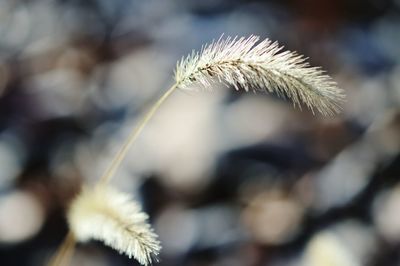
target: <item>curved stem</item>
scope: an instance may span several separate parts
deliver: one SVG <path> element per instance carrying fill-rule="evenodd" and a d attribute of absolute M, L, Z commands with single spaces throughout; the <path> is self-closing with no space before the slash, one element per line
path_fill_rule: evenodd
<path fill-rule="evenodd" d="M 114 175 L 124 159 L 127 153 L 132 145 L 136 140 L 146 125 L 154 115 L 161 105 L 175 90 L 180 84 L 176 83 L 168 89 L 158 100 L 150 109 L 145 115 L 129 136 L 127 140 L 115 157 L 107 170 L 104 174 L 99 180 L 99 184 L 106 185 Z"/>
<path fill-rule="evenodd" d="M 109 167 L 99 181 L 99 185 L 107 185 L 107 184 L 115 174 L 118 168 L 121 164 L 130 148 L 136 140 L 146 125 L 151 119 L 162 104 L 178 87 L 179 83 L 176 83 L 168 89 L 157 101 L 144 116 L 137 126 L 136 126 L 128 137 L 125 143 L 117 154 L 112 161 Z M 68 265 L 73 253 L 75 244 L 75 238 L 72 232 L 70 231 L 59 248 L 56 253 L 51 259 L 48 264 L 48 266 L 61 266 Z"/>
<path fill-rule="evenodd" d="M 63 242 L 59 248 L 56 253 L 51 259 L 48 264 L 48 266 L 64 266 L 68 265 L 73 253 L 75 244 L 75 238 L 72 232 L 70 231 L 65 238 Z"/>

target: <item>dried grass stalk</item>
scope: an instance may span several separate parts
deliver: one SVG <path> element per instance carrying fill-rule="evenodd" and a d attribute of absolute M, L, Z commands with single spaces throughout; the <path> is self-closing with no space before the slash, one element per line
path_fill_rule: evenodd
<path fill-rule="evenodd" d="M 139 206 L 128 194 L 122 193 L 108 186 L 100 186 L 93 189 L 85 188 L 72 203 L 68 213 L 68 220 L 72 233 L 78 241 L 84 242 L 93 239 L 102 241 L 107 245 L 128 256 L 133 257 L 143 265 L 147 265 L 152 262 L 152 258 L 156 258 L 161 248 L 161 247 L 156 235 L 147 222 L 148 216 L 140 210 Z"/>
<path fill-rule="evenodd" d="M 272 43 L 268 38 L 258 44 L 259 36 L 220 39 L 216 42 L 203 46 L 200 52 L 194 52 L 176 64 L 175 79 L 179 88 L 186 88 L 196 82 L 207 88 L 211 87 L 212 82 L 218 81 L 233 86 L 238 90 L 242 88 L 247 91 L 252 90 L 258 90 L 274 92 L 280 96 L 286 96 L 291 99 L 294 104 L 300 106 L 302 102 L 312 111 L 317 110 L 324 115 L 331 115 L 338 112 L 344 99 L 343 91 L 337 87 L 336 83 L 318 67 L 311 67 L 303 56 L 291 51 L 282 51 L 283 47 L 279 46 L 277 42 Z"/>
<path fill-rule="evenodd" d="M 129 150 L 147 124 L 165 100 L 177 89 L 184 89 L 195 83 L 199 83 L 208 88 L 212 82 L 217 81 L 234 86 L 237 90 L 241 88 L 247 91 L 252 90 L 261 90 L 276 93 L 281 96 L 286 96 L 292 100 L 294 104 L 300 106 L 302 102 L 312 111 L 316 110 L 325 115 L 330 115 L 338 112 L 344 99 L 344 94 L 337 86 L 335 82 L 319 68 L 309 66 L 304 57 L 293 52 L 288 51 L 282 52 L 283 48 L 267 39 L 257 44 L 259 37 L 251 36 L 247 38 L 233 38 L 228 37 L 204 46 L 200 52 L 195 52 L 178 62 L 175 72 L 175 82 L 150 109 L 134 129 L 121 149 L 114 158 L 104 175 L 100 178 L 99 185 L 93 189 L 84 189 L 73 202 L 68 213 L 68 220 L 73 236 L 79 241 L 86 241 L 92 239 L 104 241 L 108 245 L 122 253 L 135 258 L 143 265 L 148 265 L 159 252 L 161 247 L 156 235 L 147 222 L 147 215 L 140 211 L 138 204 L 131 200 L 129 196 L 110 188 L 109 183 Z M 60 257 L 57 261 L 63 261 L 64 254 L 71 254 L 62 250 Z M 66 249 L 73 249 L 73 239 L 69 245 Z"/>

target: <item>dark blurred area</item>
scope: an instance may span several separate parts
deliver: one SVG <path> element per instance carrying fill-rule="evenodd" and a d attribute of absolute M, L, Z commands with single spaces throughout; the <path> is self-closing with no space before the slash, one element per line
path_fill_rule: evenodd
<path fill-rule="evenodd" d="M 113 181 L 114 185 L 130 193 L 141 202 L 161 240 L 163 248 L 158 265 L 269 266 L 400 266 L 400 0 L 286 0 L 282 1 L 206 0 L 141 1 L 136 0 L 0 0 L 0 265 L 44 265 L 62 241 L 68 230 L 65 218 L 65 209 L 82 184 L 96 182 L 144 110 L 173 83 L 173 72 L 176 60 L 222 35 L 245 36 L 252 34 L 278 41 L 287 48 L 308 56 L 312 65 L 322 65 L 346 92 L 347 98 L 341 114 L 333 118 L 326 118 L 293 108 L 290 103 L 271 95 L 247 94 L 217 86 L 213 92 L 178 92 L 169 99 L 146 128 Z M 97 242 L 77 245 L 72 265 L 139 265 L 136 261 L 127 258 Z"/>

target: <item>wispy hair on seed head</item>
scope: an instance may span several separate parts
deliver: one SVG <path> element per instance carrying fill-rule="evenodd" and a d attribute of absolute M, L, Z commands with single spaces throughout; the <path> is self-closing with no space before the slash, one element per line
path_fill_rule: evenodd
<path fill-rule="evenodd" d="M 228 37 L 223 40 L 222 35 L 219 40 L 208 45 L 203 46 L 200 52 L 193 52 L 185 58 L 178 62 L 175 72 L 175 78 L 177 86 L 183 89 L 188 87 L 194 83 L 198 83 L 207 88 L 211 87 L 212 83 L 216 81 L 233 86 L 238 90 L 242 87 L 245 91 L 254 90 L 259 90 L 276 93 L 277 95 L 290 98 L 294 104 L 300 107 L 304 103 L 313 113 L 315 109 L 324 115 L 331 115 L 340 111 L 340 105 L 344 99 L 343 91 L 337 87 L 336 83 L 318 67 L 311 67 L 303 56 L 291 51 L 283 51 L 283 47 L 276 42 L 272 42 L 268 39 L 259 42 L 260 37 L 252 35 L 248 38 Z"/>
<path fill-rule="evenodd" d="M 77 240 L 83 242 L 92 239 L 103 241 L 107 245 L 128 256 L 133 257 L 143 265 L 149 265 L 158 254 L 161 248 L 160 244 L 155 233 L 147 222 L 148 215 L 141 211 L 139 205 L 131 199 L 129 195 L 120 192 L 108 186 L 101 186 L 94 189 L 85 188 L 72 203 L 69 209 L 68 216 L 68 221 L 72 232 Z"/>

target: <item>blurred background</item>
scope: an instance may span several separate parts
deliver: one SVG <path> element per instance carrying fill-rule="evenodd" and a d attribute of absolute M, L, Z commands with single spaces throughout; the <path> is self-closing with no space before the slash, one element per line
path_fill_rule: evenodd
<path fill-rule="evenodd" d="M 173 72 L 176 60 L 223 34 L 245 36 L 254 34 L 269 38 L 310 58 L 310 62 L 326 69 L 346 92 L 347 100 L 340 115 L 329 119 L 293 108 L 290 103 L 273 95 L 247 94 L 219 86 L 211 92 L 177 92 L 166 102 L 135 144 L 113 181 L 114 185 L 131 194 L 142 204 L 160 238 L 163 248 L 158 265 L 269 266 L 400 266 L 400 0 L 273 0 L 269 1 L 243 0 L 145 0 L 0 0 L 0 265 L 44 265 L 62 241 L 67 232 L 65 213 L 67 206 L 82 184 L 93 184 L 102 173 L 143 111 L 173 83 Z M 135 262 L 94 241 L 77 247 L 72 265 L 139 265 Z"/>

